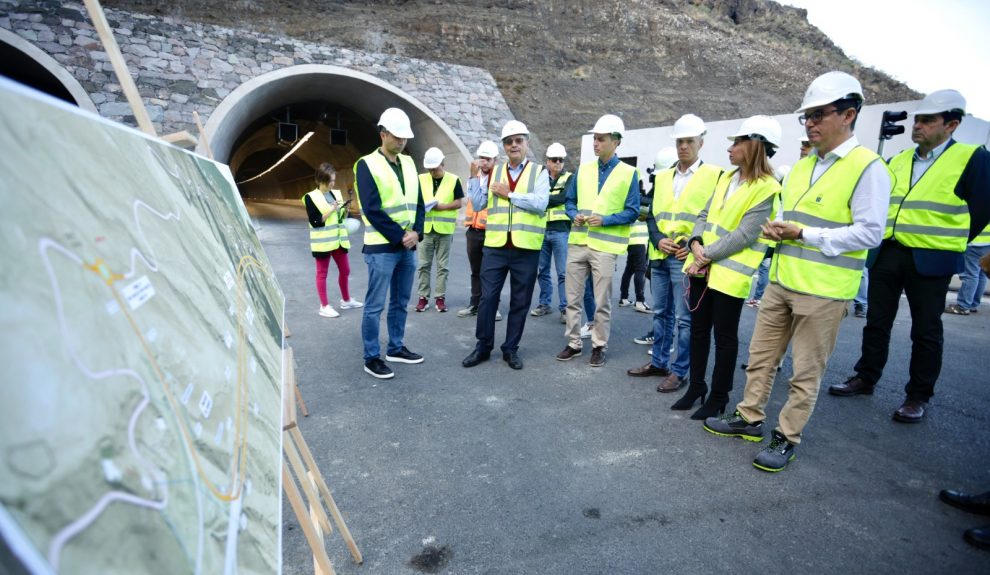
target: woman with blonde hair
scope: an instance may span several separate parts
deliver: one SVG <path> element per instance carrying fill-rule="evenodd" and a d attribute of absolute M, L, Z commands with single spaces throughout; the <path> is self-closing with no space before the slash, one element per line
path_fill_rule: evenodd
<path fill-rule="evenodd" d="M 753 276 L 764 257 L 767 245 L 760 239 L 761 225 L 770 216 L 774 200 L 781 188 L 768 161 L 780 144 L 781 130 L 778 121 L 766 116 L 754 116 L 744 121 L 735 135 L 730 136 L 729 162 L 737 168 L 723 173 L 706 208 L 700 212 L 688 245 L 690 253 L 683 266 L 689 282 L 688 296 L 691 313 L 690 384 L 686 394 L 671 407 L 675 410 L 688 410 L 699 400 L 704 403 L 690 418 L 700 420 L 723 413 L 731 392 L 738 351 L 738 326 L 743 304 L 749 293 Z M 713 330 L 715 343 L 715 357 L 710 395 L 705 379 Z"/>

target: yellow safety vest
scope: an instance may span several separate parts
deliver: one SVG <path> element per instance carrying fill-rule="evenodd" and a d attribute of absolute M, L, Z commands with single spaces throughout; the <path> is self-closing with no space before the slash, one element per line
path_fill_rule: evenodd
<path fill-rule="evenodd" d="M 425 204 L 435 200 L 440 204 L 450 203 L 454 201 L 454 191 L 455 185 L 458 181 L 458 176 L 446 171 L 438 188 L 434 193 L 433 184 L 433 179 L 430 173 L 419 174 L 420 188 Z M 424 223 L 424 233 L 433 232 L 444 235 L 452 235 L 456 228 L 456 222 L 457 210 L 439 210 L 435 208 L 426 213 Z"/>
<path fill-rule="evenodd" d="M 385 156 L 377 150 L 357 160 L 354 166 L 355 189 L 358 185 L 357 174 L 357 166 L 361 159 L 365 161 L 375 182 L 380 199 L 382 210 L 396 223 L 406 231 L 412 230 L 415 220 L 419 194 L 417 173 L 413 159 L 407 155 L 399 154 L 398 158 L 403 178 L 402 185 Z M 372 226 L 371 222 L 362 214 L 365 226 L 364 245 L 381 245 L 388 244 L 388 240 Z M 357 196 L 360 205 L 360 192 Z"/>
<path fill-rule="evenodd" d="M 754 181 L 744 181 L 726 201 L 725 197 L 736 169 L 722 174 L 716 185 L 708 212 L 702 240 L 705 245 L 711 245 L 737 228 L 745 213 L 780 192 L 780 184 L 773 176 L 768 175 Z M 766 246 L 758 238 L 752 244 L 722 260 L 714 261 L 709 265 L 708 280 L 708 287 L 730 296 L 742 299 L 749 294 L 753 276 L 765 256 Z M 689 254 L 684 265 L 685 271 L 694 261 L 694 254 Z"/>
<path fill-rule="evenodd" d="M 350 249 L 349 237 L 346 228 L 343 224 L 343 218 L 340 211 L 333 209 L 323 193 L 318 188 L 302 196 L 301 200 L 304 205 L 307 195 L 322 215 L 330 214 L 325 221 L 323 227 L 314 227 L 310 221 L 310 230 L 311 252 L 316 253 L 328 253 L 342 247 L 346 249 Z M 334 196 L 339 205 L 341 198 L 341 191 L 331 189 L 330 191 Z"/>
<path fill-rule="evenodd" d="M 547 221 L 570 221 L 565 210 L 565 206 L 562 204 L 547 210 Z M 572 174 L 571 172 L 564 172 L 557 179 L 550 191 L 551 195 L 557 193 L 564 189 Z"/>
<path fill-rule="evenodd" d="M 649 241 L 649 234 L 647 225 L 645 221 L 637 221 L 632 224 L 629 239 L 629 245 L 648 245 Z"/>
<path fill-rule="evenodd" d="M 882 160 L 877 154 L 858 145 L 845 156 L 839 159 L 812 184 L 811 179 L 818 159 L 816 154 L 811 154 L 794 165 L 781 196 L 784 220 L 803 226 L 833 228 L 849 226 L 854 222 L 850 203 L 852 195 L 865 170 L 874 162 Z M 770 280 L 792 291 L 835 300 L 851 300 L 858 291 L 867 253 L 865 249 L 827 257 L 819 249 L 796 240 L 783 240 L 776 247 L 771 265 Z"/>
<path fill-rule="evenodd" d="M 976 244 L 981 245 L 990 244 L 990 223 L 972 240 L 971 244 Z"/>
<path fill-rule="evenodd" d="M 510 232 L 512 244 L 516 247 L 524 249 L 541 250 L 546 226 L 546 213 L 536 214 L 517 208 L 507 199 L 501 198 L 489 191 L 487 207 L 488 215 L 484 247 L 501 247 L 506 245 Z M 533 192 L 537 177 L 546 177 L 543 166 L 527 162 L 518 179 L 514 193 L 523 194 Z M 490 177 L 493 183 L 508 182 L 508 165 L 504 163 L 497 166 Z"/>
<path fill-rule="evenodd" d="M 955 188 L 969 160 L 979 146 L 957 143 L 947 147 L 921 177 L 915 185 L 911 186 L 914 148 L 906 150 L 892 158 L 889 165 L 896 179 L 891 196 L 884 239 L 892 238 L 906 247 L 933 249 L 962 252 L 966 249 L 970 228 L 969 210 L 966 202 L 955 194 Z"/>
<path fill-rule="evenodd" d="M 720 167 L 703 163 L 688 181 L 678 198 L 674 200 L 673 183 L 676 167 L 663 170 L 655 175 L 652 209 L 659 230 L 676 243 L 679 239 L 686 239 L 690 237 L 698 215 L 708 202 L 723 171 Z M 649 249 L 649 260 L 663 260 L 668 255 L 650 244 Z"/>
<path fill-rule="evenodd" d="M 621 161 L 615 165 L 600 190 L 598 189 L 599 169 L 598 159 L 580 164 L 577 173 L 577 209 L 579 214 L 606 216 L 620 213 L 625 207 L 625 203 L 636 169 Z M 628 246 L 631 224 L 606 226 L 573 226 L 568 239 L 568 244 L 584 245 L 601 252 L 623 254 Z"/>

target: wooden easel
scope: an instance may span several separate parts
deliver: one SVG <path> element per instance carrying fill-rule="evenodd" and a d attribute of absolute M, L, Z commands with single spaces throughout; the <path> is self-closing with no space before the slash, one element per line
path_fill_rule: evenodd
<path fill-rule="evenodd" d="M 283 457 L 282 468 L 283 488 L 313 553 L 314 561 L 314 572 L 318 575 L 336 575 L 326 553 L 324 535 L 333 531 L 325 510 L 329 511 L 356 563 L 361 565 L 363 558 L 335 502 L 324 478 L 297 424 L 294 399 L 301 401 L 294 374 L 293 354 L 291 348 L 285 348 L 283 355 L 285 378 L 283 398 Z M 305 503 L 300 493 L 299 484 L 305 497 Z"/>

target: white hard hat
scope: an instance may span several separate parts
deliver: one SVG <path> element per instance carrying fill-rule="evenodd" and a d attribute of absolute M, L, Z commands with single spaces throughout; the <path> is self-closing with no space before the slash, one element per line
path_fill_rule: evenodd
<path fill-rule="evenodd" d="M 923 99 L 914 113 L 914 115 L 926 114 L 927 115 L 956 111 L 965 114 L 966 102 L 965 98 L 956 90 L 948 89 L 934 92 L 930 94 Z"/>
<path fill-rule="evenodd" d="M 783 180 L 790 172 L 792 168 L 788 165 L 783 165 L 775 168 L 775 175 L 777 180 Z"/>
<path fill-rule="evenodd" d="M 431 147 L 425 152 L 423 162 L 423 167 L 427 169 L 432 169 L 440 166 L 444 160 L 444 155 L 440 149 L 435 147 Z"/>
<path fill-rule="evenodd" d="M 758 136 L 765 141 L 776 147 L 780 147 L 782 130 L 778 121 L 771 117 L 763 115 L 756 115 L 744 120 L 735 134 L 728 136 L 729 141 L 739 137 L 749 137 Z"/>
<path fill-rule="evenodd" d="M 852 76 L 844 72 L 832 71 L 819 76 L 810 84 L 805 93 L 801 106 L 795 113 L 799 113 L 811 108 L 819 107 L 846 98 L 854 98 L 862 102 L 864 101 L 863 91 L 860 82 Z"/>
<path fill-rule="evenodd" d="M 345 219 L 344 224 L 346 230 L 348 234 L 353 234 L 357 232 L 360 228 L 360 220 L 353 218 L 349 217 Z"/>
<path fill-rule="evenodd" d="M 703 136 L 706 132 L 706 127 L 704 121 L 699 117 L 693 114 L 685 114 L 676 121 L 671 132 L 670 137 L 673 139 L 697 137 Z"/>
<path fill-rule="evenodd" d="M 546 153 L 546 158 L 566 158 L 566 151 L 564 147 L 560 143 L 554 142 L 547 148 Z"/>
<path fill-rule="evenodd" d="M 492 159 L 498 157 L 498 149 L 496 143 L 490 140 L 486 140 L 479 145 L 476 152 L 477 157 L 489 158 Z"/>
<path fill-rule="evenodd" d="M 410 124 L 410 120 L 404 111 L 398 108 L 388 108 L 382 114 L 378 122 L 378 126 L 383 128 L 390 133 L 398 138 L 411 139 L 414 137 Z"/>
<path fill-rule="evenodd" d="M 501 140 L 514 135 L 529 135 L 529 132 L 525 124 L 517 120 L 509 120 L 503 127 L 501 133 Z"/>
<path fill-rule="evenodd" d="M 606 114 L 599 118 L 592 129 L 587 133 L 598 134 L 618 134 L 620 138 L 624 136 L 625 129 L 622 119 L 615 115 L 611 114 Z"/>
<path fill-rule="evenodd" d="M 658 151 L 655 159 L 654 170 L 658 171 L 669 168 L 676 162 L 678 161 L 678 155 L 675 147 L 665 147 Z"/>

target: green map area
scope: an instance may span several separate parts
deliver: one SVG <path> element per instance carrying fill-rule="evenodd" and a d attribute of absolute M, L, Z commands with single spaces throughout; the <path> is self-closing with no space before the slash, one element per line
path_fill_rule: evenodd
<path fill-rule="evenodd" d="M 273 573 L 280 568 L 282 342 L 283 296 L 226 167 L 0 80 L 0 245 L 3 269 L 0 279 L 0 533 L 22 561 L 63 573 Z"/>

